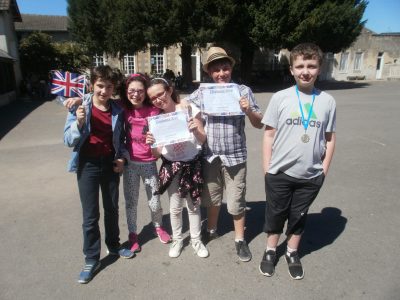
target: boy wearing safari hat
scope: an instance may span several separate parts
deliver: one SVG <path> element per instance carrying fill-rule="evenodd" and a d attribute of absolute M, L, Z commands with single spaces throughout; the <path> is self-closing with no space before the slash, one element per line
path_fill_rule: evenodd
<path fill-rule="evenodd" d="M 205 184 L 202 196 L 202 205 L 207 207 L 208 220 L 207 225 L 207 233 L 209 240 L 218 237 L 217 230 L 218 218 L 223 195 L 223 189 L 226 188 L 227 198 L 227 210 L 233 217 L 235 233 L 235 245 L 238 257 L 242 261 L 250 261 L 252 257 L 250 250 L 244 238 L 245 219 L 246 199 L 245 201 L 247 164 L 247 152 L 245 132 L 245 120 L 247 115 L 253 127 L 262 129 L 262 115 L 250 88 L 244 85 L 240 85 L 240 107 L 245 115 L 214 116 L 203 113 L 207 138 L 204 148 L 203 173 Z M 203 69 L 216 84 L 223 84 L 230 83 L 233 68 L 235 61 L 232 57 L 228 56 L 225 50 L 219 47 L 211 47 L 207 54 Z M 188 101 L 193 103 L 200 108 L 199 90 L 197 90 L 188 97 Z"/>

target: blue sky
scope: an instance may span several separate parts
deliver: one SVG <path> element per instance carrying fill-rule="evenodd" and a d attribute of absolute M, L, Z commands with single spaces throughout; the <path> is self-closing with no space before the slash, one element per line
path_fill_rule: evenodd
<path fill-rule="evenodd" d="M 363 20 L 367 19 L 366 27 L 377 33 L 388 32 L 400 32 L 400 0 L 369 0 L 369 4 L 365 12 Z M 17 0 L 18 5 L 21 13 L 23 13 L 53 15 L 67 15 L 67 0 Z"/>

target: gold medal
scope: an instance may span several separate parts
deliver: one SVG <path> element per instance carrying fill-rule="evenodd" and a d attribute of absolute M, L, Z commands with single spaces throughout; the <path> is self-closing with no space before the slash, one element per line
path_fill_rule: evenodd
<path fill-rule="evenodd" d="M 305 133 L 305 135 L 304 133 L 301 137 L 301 141 L 304 143 L 308 143 L 310 140 L 310 136 Z"/>

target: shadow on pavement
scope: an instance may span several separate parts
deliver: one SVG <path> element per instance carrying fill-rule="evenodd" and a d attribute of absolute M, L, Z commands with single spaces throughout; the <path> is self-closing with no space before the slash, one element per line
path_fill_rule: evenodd
<path fill-rule="evenodd" d="M 341 234 L 344 230 L 347 222 L 347 219 L 341 215 L 343 213 L 340 209 L 333 207 L 326 207 L 321 210 L 321 213 L 314 213 L 308 214 L 307 219 L 306 228 L 301 240 L 300 247 L 300 254 L 304 256 L 320 249 L 333 243 Z"/>
<path fill-rule="evenodd" d="M 246 213 L 246 225 L 245 238 L 248 244 L 256 237 L 263 232 L 265 205 L 265 201 L 260 201 L 256 202 L 247 202 Z M 220 210 L 218 222 L 218 235 L 222 236 L 230 232 L 234 231 L 233 220 L 232 216 L 228 212 L 226 203 L 222 203 Z M 205 208 L 202 209 L 203 233 L 206 229 L 207 212 Z"/>
<path fill-rule="evenodd" d="M 10 131 L 15 127 L 28 115 L 33 111 L 43 104 L 46 101 L 26 100 L 17 100 L 7 105 L 0 107 L 0 140 Z"/>
<path fill-rule="evenodd" d="M 105 269 L 110 265 L 111 265 L 116 262 L 119 258 L 119 256 L 117 255 L 108 255 L 106 256 L 100 260 L 101 264 L 99 269 L 96 275 L 101 272 L 101 271 Z"/>
<path fill-rule="evenodd" d="M 326 207 L 321 210 L 321 213 L 312 213 L 308 214 L 307 219 L 306 227 L 301 240 L 299 248 L 299 254 L 301 258 L 309 254 L 333 243 L 341 234 L 344 230 L 347 222 L 347 219 L 341 215 L 342 211 L 340 209 L 333 207 Z M 278 258 L 284 255 L 286 251 L 286 240 L 280 244 L 277 249 L 277 256 Z"/>

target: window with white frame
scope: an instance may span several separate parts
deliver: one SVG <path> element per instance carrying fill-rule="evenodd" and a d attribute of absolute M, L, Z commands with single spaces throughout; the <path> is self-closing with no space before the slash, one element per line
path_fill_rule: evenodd
<path fill-rule="evenodd" d="M 135 65 L 134 60 L 135 56 L 133 55 L 126 54 L 123 59 L 123 68 L 126 73 L 127 74 L 131 74 L 135 73 Z"/>
<path fill-rule="evenodd" d="M 361 52 L 357 52 L 355 53 L 354 64 L 354 70 L 358 70 L 357 71 L 361 70 L 362 64 L 363 53 Z"/>
<path fill-rule="evenodd" d="M 343 52 L 342 51 L 341 56 L 339 67 L 339 71 L 346 71 L 347 69 L 348 58 L 349 56 L 349 52 Z"/>
<path fill-rule="evenodd" d="M 102 55 L 97 55 L 97 54 L 93 56 L 93 61 L 92 61 L 94 66 L 96 67 L 98 66 L 105 65 L 105 63 L 104 56 Z"/>
<path fill-rule="evenodd" d="M 151 60 L 151 73 L 154 74 L 163 74 L 164 70 L 164 52 L 162 47 L 152 47 L 150 48 Z"/>

